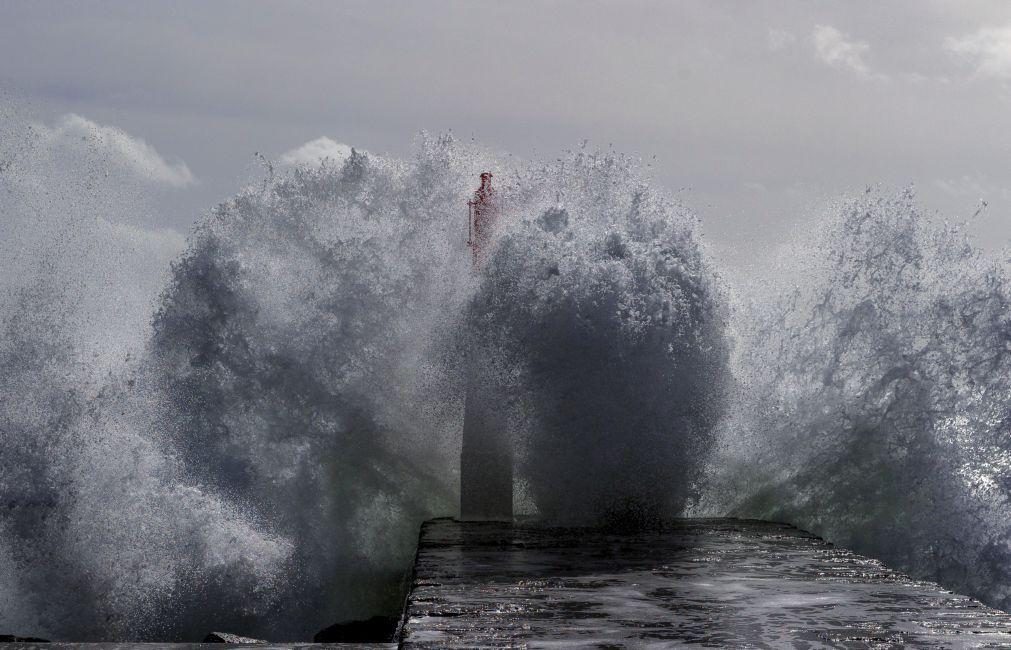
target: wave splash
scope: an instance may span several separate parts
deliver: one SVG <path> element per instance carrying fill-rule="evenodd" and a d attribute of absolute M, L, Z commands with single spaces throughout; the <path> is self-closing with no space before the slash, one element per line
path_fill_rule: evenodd
<path fill-rule="evenodd" d="M 695 495 L 721 405 L 718 389 L 727 361 L 718 290 L 698 246 L 693 216 L 642 179 L 631 160 L 577 151 L 552 164 L 518 166 L 498 176 L 505 213 L 497 251 L 482 272 L 472 273 L 463 210 L 479 171 L 510 167 L 494 157 L 446 138 L 422 138 L 412 161 L 355 154 L 339 165 L 329 161 L 266 178 L 209 213 L 176 259 L 179 243 L 130 224 L 129 209 L 145 191 L 84 150 L 86 164 L 46 165 L 75 159 L 48 151 L 29 133 L 4 152 L 20 170 L 5 205 L 32 253 L 11 262 L 0 315 L 3 400 L 0 410 L 3 513 L 0 517 L 0 625 L 23 634 L 80 640 L 196 639 L 215 627 L 276 639 L 303 639 L 332 622 L 396 609 L 421 520 L 455 512 L 466 359 L 477 331 L 501 383 L 503 408 L 513 415 L 519 476 L 542 515 L 570 521 L 649 519 L 677 513 Z M 92 174 L 79 192 L 45 191 L 84 172 Z M 590 444 L 609 450 L 605 456 L 585 451 Z"/>
<path fill-rule="evenodd" d="M 699 247 L 695 218 L 685 207 L 640 181 L 628 160 L 582 153 L 558 165 L 542 168 L 506 192 L 506 205 L 518 206 L 470 306 L 468 332 L 479 332 L 481 353 L 499 358 L 512 381 L 521 475 L 541 516 L 559 522 L 640 526 L 678 515 L 697 497 L 702 467 L 712 448 L 714 427 L 723 411 L 728 359 L 722 292 Z"/>
<path fill-rule="evenodd" d="M 919 576 L 1011 608 L 1010 518 L 1011 288 L 1005 261 L 974 249 L 961 227 L 935 224 L 908 193 L 871 192 L 838 204 L 826 220 L 791 247 L 779 277 L 758 277 L 752 286 L 722 287 L 704 253 L 691 211 L 647 183 L 634 161 L 610 154 L 575 151 L 550 164 L 510 162 L 447 138 L 422 137 L 410 161 L 362 155 L 269 175 L 209 213 L 187 241 L 144 225 L 146 185 L 88 141 L 54 144 L 52 131 L 6 125 L 0 143 L 0 261 L 0 627 L 22 634 L 80 640 L 197 639 L 214 627 L 280 640 L 306 638 L 332 622 L 396 610 L 420 520 L 456 512 L 466 367 L 477 360 L 493 375 L 512 434 L 525 506 L 556 522 L 642 526 L 683 512 L 782 518 Z M 492 256 L 473 272 L 464 215 L 478 172 L 495 168 L 501 224 Z"/>
<path fill-rule="evenodd" d="M 1011 445 L 1008 433 L 1011 420 L 1011 281 L 1005 261 L 972 247 L 962 225 L 938 224 L 920 209 L 911 190 L 893 195 L 871 189 L 862 196 L 838 203 L 818 228 L 789 248 L 781 280 L 756 287 L 735 315 L 733 328 L 739 341 L 733 372 L 739 383 L 734 404 L 722 426 L 720 450 L 710 461 L 711 483 L 703 510 L 790 521 L 849 548 L 881 559 L 911 574 L 975 596 L 996 607 L 1011 608 Z"/>

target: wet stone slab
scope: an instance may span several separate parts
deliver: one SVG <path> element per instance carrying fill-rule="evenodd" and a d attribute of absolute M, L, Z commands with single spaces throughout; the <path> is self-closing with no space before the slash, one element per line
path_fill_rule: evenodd
<path fill-rule="evenodd" d="M 637 534 L 612 534 L 598 530 L 487 523 L 464 523 L 443 519 L 427 522 L 422 529 L 412 591 L 407 601 L 403 648 L 481 647 L 675 647 L 798 648 L 1011 647 L 1011 616 L 926 582 L 915 581 L 873 560 L 835 547 L 817 537 L 787 525 L 736 519 L 685 520 L 670 523 L 663 531 Z"/>

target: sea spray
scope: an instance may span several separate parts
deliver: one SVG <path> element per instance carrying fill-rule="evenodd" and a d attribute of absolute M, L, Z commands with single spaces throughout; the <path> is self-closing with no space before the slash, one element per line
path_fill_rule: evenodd
<path fill-rule="evenodd" d="M 162 428 L 174 431 L 174 447 L 195 476 L 251 506 L 294 544 L 296 572 L 281 604 L 302 635 L 330 620 L 363 616 L 394 605 L 421 519 L 456 512 L 460 433 L 469 353 L 495 368 L 499 404 L 514 415 L 520 479 L 527 481 L 542 516 L 591 523 L 632 510 L 674 515 L 692 492 L 718 405 L 723 346 L 716 293 L 694 240 L 694 222 L 687 210 L 647 187 L 626 159 L 575 153 L 564 163 L 499 174 L 500 230 L 486 266 L 475 272 L 465 244 L 465 207 L 479 170 L 495 162 L 449 138 L 422 138 L 415 161 L 401 162 L 357 153 L 342 164 L 304 168 L 229 200 L 192 238 L 156 318 L 152 353 L 175 408 Z M 574 385 L 583 374 L 594 388 L 561 402 L 557 393 L 536 399 L 552 379 L 535 362 L 543 350 L 564 341 L 576 342 L 584 356 L 559 357 L 558 379 Z M 610 488 L 589 494 L 566 478 L 587 470 L 604 440 L 627 450 L 619 457 L 608 448 L 593 480 Z M 537 304 L 532 310 L 514 303 L 536 299 L 525 292 L 560 290 L 596 308 L 563 301 L 552 313 Z M 616 246 L 628 253 L 606 273 L 622 277 L 605 286 L 595 274 L 600 262 L 616 258 Z M 551 212 L 564 194 L 572 216 L 564 234 Z M 549 285 L 536 289 L 542 262 L 557 264 Z M 639 395 L 631 406 L 617 405 L 622 390 Z M 566 428 L 563 421 L 580 408 L 589 413 Z M 518 260 L 531 264 L 534 275 L 519 271 Z M 585 336 L 585 321 L 600 331 Z"/>
<path fill-rule="evenodd" d="M 151 227 L 145 197 L 153 183 L 187 182 L 182 166 L 165 166 L 119 132 L 75 117 L 50 128 L 6 118 L 1 142 L 0 332 L 0 627 L 19 633 L 66 639 L 195 639 L 220 627 L 276 639 L 304 639 L 330 623 L 396 609 L 421 519 L 456 512 L 460 434 L 468 354 L 481 353 L 511 424 L 518 478 L 532 507 L 549 521 L 649 525 L 701 499 L 694 511 L 785 519 L 919 575 L 1008 608 L 1011 367 L 1011 293 L 1005 261 L 972 248 L 960 227 L 935 224 L 908 193 L 872 192 L 838 204 L 832 215 L 791 247 L 782 272 L 727 291 L 704 256 L 692 212 L 647 182 L 631 159 L 581 149 L 548 164 L 504 160 L 446 137 L 422 137 L 410 160 L 357 154 L 264 177 L 204 217 L 182 253 L 180 237 Z M 480 172 L 494 168 L 502 214 L 485 266 L 474 272 L 466 242 L 466 205 Z M 735 291 L 741 304 L 728 312 L 727 297 Z"/>
<path fill-rule="evenodd" d="M 2 219 L 0 310 L 0 514 L 0 553 L 5 559 L 0 621 L 4 629 L 38 636 L 83 639 L 158 637 L 174 624 L 165 611 L 186 611 L 184 592 L 199 593 L 201 581 L 192 579 L 193 567 L 211 566 L 213 571 L 232 574 L 230 581 L 268 588 L 290 553 L 287 543 L 258 528 L 240 508 L 186 480 L 176 459 L 162 449 L 160 433 L 152 427 L 162 401 L 143 381 L 148 364 L 141 351 L 151 334 L 149 320 L 159 289 L 167 279 L 168 263 L 183 245 L 180 236 L 144 226 L 143 211 L 151 182 L 108 139 L 124 144 L 126 135 L 77 117 L 50 129 L 13 115 L 5 116 L 0 142 Z"/>
<path fill-rule="evenodd" d="M 173 278 L 156 318 L 151 353 L 172 408 L 162 423 L 193 476 L 251 507 L 295 545 L 292 572 L 277 604 L 278 610 L 253 631 L 275 638 L 304 638 L 331 623 L 396 608 L 421 520 L 454 511 L 462 407 L 454 351 L 446 344 L 455 328 L 469 276 L 460 206 L 465 204 L 468 172 L 449 139 L 425 139 L 414 162 L 404 163 L 356 153 L 340 166 L 327 162 L 251 188 L 220 206 L 191 239 L 187 253 L 175 264 Z"/>
<path fill-rule="evenodd" d="M 512 418 L 518 477 L 544 518 L 582 523 L 649 522 L 677 513 L 692 497 L 722 404 L 727 349 L 717 286 L 697 242 L 696 221 L 688 210 L 648 184 L 630 158 L 577 150 L 548 165 L 504 160 L 448 137 L 421 137 L 412 159 L 361 155 L 267 175 L 206 215 L 169 269 L 178 241 L 133 217 L 151 181 L 149 168 L 122 161 L 123 134 L 76 120 L 65 129 L 26 129 L 5 154 L 7 224 L 20 243 L 4 261 L 0 478 L 6 503 L 0 519 L 0 557 L 6 558 L 0 625 L 24 634 L 75 640 L 197 639 L 214 627 L 275 639 L 305 639 L 335 621 L 397 610 L 421 520 L 456 512 L 467 350 L 482 350 L 497 374 L 501 404 Z M 466 244 L 466 205 L 481 171 L 496 169 L 503 215 L 486 267 L 475 273 Z M 94 139 L 66 141 L 82 129 Z"/>
<path fill-rule="evenodd" d="M 864 195 L 837 203 L 823 221 L 786 250 L 780 275 L 758 282 L 733 319 L 739 342 L 734 371 L 739 383 L 735 405 L 723 425 L 721 452 L 711 460 L 710 511 L 785 520 L 919 576 L 977 596 L 998 607 L 1009 608 L 1011 447 L 1008 442 L 1011 395 L 1011 285 L 1003 257 L 985 255 L 971 245 L 962 226 L 938 223 L 919 207 L 911 190 L 895 194 L 871 189 Z"/>
<path fill-rule="evenodd" d="M 646 183 L 628 158 L 583 150 L 555 164 L 533 169 L 521 182 L 503 187 L 501 202 L 506 206 L 505 231 L 471 306 L 469 331 L 476 332 L 486 353 L 502 356 L 503 373 L 513 378 L 511 395 L 523 417 L 518 418 L 519 477 L 526 482 L 540 515 L 548 520 L 587 524 L 656 525 L 665 517 L 677 516 L 696 494 L 700 469 L 711 448 L 713 427 L 722 413 L 727 357 L 720 289 L 699 248 L 695 217 L 681 204 Z"/>

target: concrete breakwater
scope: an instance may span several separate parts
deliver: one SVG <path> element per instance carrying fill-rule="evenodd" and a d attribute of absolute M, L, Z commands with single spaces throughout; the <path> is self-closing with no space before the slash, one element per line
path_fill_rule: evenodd
<path fill-rule="evenodd" d="M 626 534 L 591 529 L 462 522 L 438 518 L 423 525 L 412 588 L 406 606 L 401 645 L 406 648 L 479 647 L 676 647 L 681 646 L 771 648 L 1011 647 L 1011 616 L 977 601 L 913 579 L 789 525 L 738 519 L 697 519 L 670 522 L 663 530 Z"/>
<path fill-rule="evenodd" d="M 785 524 L 735 519 L 689 519 L 667 522 L 661 529 L 635 532 L 543 526 L 535 523 L 461 522 L 449 518 L 432 520 L 422 525 L 411 587 L 395 638 L 372 639 L 373 643 L 271 643 L 218 634 L 219 644 L 24 644 L 52 650 L 63 648 L 133 648 L 176 650 L 200 647 L 308 648 L 313 647 L 382 648 L 646 647 L 823 648 L 1011 648 L 1011 615 L 928 582 L 914 580 L 873 560 L 836 547 L 815 536 Z"/>

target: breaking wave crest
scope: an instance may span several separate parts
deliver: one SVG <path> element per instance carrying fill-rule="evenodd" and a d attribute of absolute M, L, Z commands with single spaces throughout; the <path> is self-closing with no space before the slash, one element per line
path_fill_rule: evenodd
<path fill-rule="evenodd" d="M 507 186 L 504 204 L 517 210 L 505 218 L 510 225 L 486 271 L 469 313 L 470 331 L 478 333 L 481 353 L 499 355 L 513 382 L 520 473 L 541 516 L 556 521 L 642 525 L 679 514 L 697 495 L 702 466 L 712 448 L 714 426 L 722 412 L 728 353 L 724 329 L 723 295 L 698 246 L 695 217 L 679 204 L 639 180 L 629 162 L 616 157 L 580 154 L 557 165 L 537 170 L 512 189 Z"/>
<path fill-rule="evenodd" d="M 818 228 L 789 248 L 779 282 L 764 278 L 735 312 L 734 327 L 739 343 L 734 371 L 740 385 L 723 428 L 719 453 L 711 460 L 707 510 L 789 521 L 863 553 L 877 557 L 920 578 L 931 579 L 1005 609 L 1011 608 L 1011 441 L 1011 280 L 1005 259 L 973 248 L 962 226 L 936 223 L 917 205 L 912 190 L 893 195 L 871 189 L 862 196 L 838 203 Z"/>
<path fill-rule="evenodd" d="M 632 159 L 582 149 L 547 164 L 503 159 L 445 137 L 421 137 L 409 161 L 361 154 L 267 175 L 206 215 L 186 242 L 144 219 L 154 153 L 121 133 L 78 118 L 55 130 L 7 119 L 0 141 L 0 331 L 0 631 L 76 640 L 198 639 L 214 627 L 274 639 L 304 639 L 333 622 L 397 610 L 422 519 L 457 513 L 461 435 L 468 367 L 480 365 L 510 426 L 520 505 L 553 522 L 642 526 L 684 513 L 735 514 L 787 520 L 908 571 L 1011 607 L 1011 445 L 1011 289 L 1005 260 L 976 251 L 960 227 L 935 224 L 908 193 L 872 192 L 838 204 L 813 231 L 797 238 L 777 274 L 723 288 L 701 246 L 696 219 L 682 204 L 650 185 Z M 500 229 L 479 271 L 472 268 L 465 211 L 480 171 L 494 170 Z M 140 151 L 147 166 L 109 159 L 118 151 Z M 176 176 L 186 167 L 160 162 Z"/>
<path fill-rule="evenodd" d="M 331 623 L 397 609 L 421 520 L 457 512 L 465 366 L 479 339 L 500 383 L 502 408 L 513 416 L 518 475 L 533 510 L 565 521 L 647 520 L 678 513 L 696 494 L 722 401 L 727 356 L 719 291 L 700 250 L 691 213 L 644 181 L 631 160 L 577 151 L 549 165 L 508 163 L 447 138 L 422 137 L 411 161 L 361 155 L 268 176 L 212 211 L 192 233 L 183 252 L 169 235 L 136 227 L 127 214 L 147 189 L 113 173 L 93 149 L 55 152 L 36 130 L 5 151 L 11 187 L 4 204 L 29 252 L 4 265 L 9 281 L 2 302 L 0 495 L 0 625 L 23 634 L 70 639 L 197 639 L 212 628 L 277 639 L 304 639 Z M 497 248 L 481 272 L 471 271 L 465 212 L 478 172 L 495 168 L 504 216 Z M 78 192 L 51 191 L 76 175 L 90 175 Z"/>

